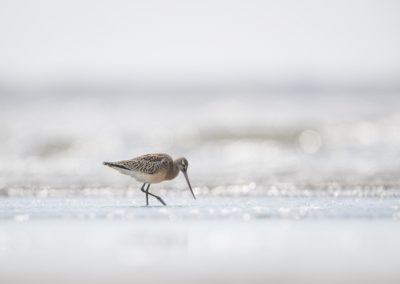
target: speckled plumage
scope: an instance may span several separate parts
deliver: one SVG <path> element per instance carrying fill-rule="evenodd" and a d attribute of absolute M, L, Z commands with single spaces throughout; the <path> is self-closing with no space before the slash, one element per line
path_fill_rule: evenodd
<path fill-rule="evenodd" d="M 131 171 L 135 171 L 147 174 L 154 174 L 161 170 L 165 170 L 172 166 L 173 162 L 172 158 L 166 154 L 147 154 L 132 159 L 119 161 L 118 162 L 110 163 L 110 166 L 118 165 L 123 167 Z"/>
<path fill-rule="evenodd" d="M 178 167 L 174 167 L 174 163 L 172 159 L 169 155 L 160 153 L 154 154 L 148 154 L 137 157 L 132 159 L 115 162 L 105 162 L 104 164 L 109 166 L 119 171 L 120 173 L 132 176 L 137 180 L 141 182 L 150 183 L 158 183 L 167 180 L 175 178 L 179 171 Z"/>

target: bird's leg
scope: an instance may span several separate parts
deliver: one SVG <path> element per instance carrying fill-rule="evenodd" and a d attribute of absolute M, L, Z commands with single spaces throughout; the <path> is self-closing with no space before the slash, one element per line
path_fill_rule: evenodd
<path fill-rule="evenodd" d="M 150 205 L 149 204 L 148 198 L 149 192 L 148 193 L 150 185 L 151 184 L 148 184 L 146 190 L 146 206 Z"/>
<path fill-rule="evenodd" d="M 165 206 L 166 206 L 166 204 L 162 199 L 162 198 L 156 195 L 149 192 L 150 183 L 149 185 L 148 183 L 148 186 L 146 190 L 146 192 L 147 194 L 152 196 L 154 197 L 161 203 Z"/>
<path fill-rule="evenodd" d="M 161 197 L 158 196 L 149 192 L 149 189 L 150 185 L 149 183 L 145 191 L 145 189 L 144 189 L 146 184 L 145 182 L 141 188 L 141 191 L 145 193 L 146 195 L 146 206 L 148 206 L 149 205 L 148 200 L 148 195 L 150 195 L 154 197 L 161 203 L 165 206 L 166 206 L 166 204 Z"/>
<path fill-rule="evenodd" d="M 141 188 L 141 191 L 146 194 L 146 206 L 150 205 L 149 204 L 148 201 L 148 191 L 150 184 L 148 184 L 148 186 L 146 190 L 144 188 L 146 184 L 147 183 L 144 183 Z"/>

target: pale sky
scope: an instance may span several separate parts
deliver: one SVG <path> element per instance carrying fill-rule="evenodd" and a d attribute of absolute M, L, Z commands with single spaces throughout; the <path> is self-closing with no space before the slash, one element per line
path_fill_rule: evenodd
<path fill-rule="evenodd" d="M 342 0 L 330 1 L 312 0 L 258 1 L 207 0 L 197 1 L 177 0 L 129 1 L 113 0 L 109 1 L 87 0 L 44 0 L 40 1 L 24 0 L 0 0 L 0 81 L 47 81 L 67 79 L 99 79 L 116 80 L 134 78 L 148 80 L 182 80 L 198 78 L 263 77 L 309 76 L 319 78 L 378 78 L 395 77 L 400 74 L 400 0 Z"/>

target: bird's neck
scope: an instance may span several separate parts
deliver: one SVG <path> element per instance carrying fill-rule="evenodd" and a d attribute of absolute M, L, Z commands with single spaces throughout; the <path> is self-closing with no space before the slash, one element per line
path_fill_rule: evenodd
<path fill-rule="evenodd" d="M 172 167 L 170 167 L 166 177 L 169 180 L 171 180 L 175 178 L 179 173 L 179 168 L 176 162 L 174 160 Z"/>

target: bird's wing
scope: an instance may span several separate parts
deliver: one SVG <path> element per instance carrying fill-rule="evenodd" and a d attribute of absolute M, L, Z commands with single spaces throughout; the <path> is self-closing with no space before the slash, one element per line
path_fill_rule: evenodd
<path fill-rule="evenodd" d="M 115 163 L 116 164 L 124 167 L 129 170 L 135 171 L 148 174 L 156 174 L 159 170 L 168 168 L 173 162 L 171 157 L 166 154 L 147 154 L 130 160 L 126 160 Z"/>

